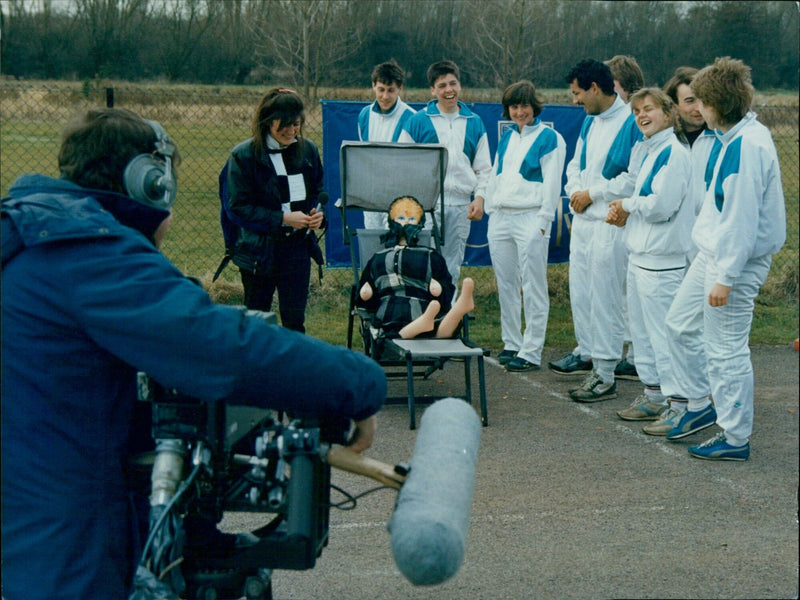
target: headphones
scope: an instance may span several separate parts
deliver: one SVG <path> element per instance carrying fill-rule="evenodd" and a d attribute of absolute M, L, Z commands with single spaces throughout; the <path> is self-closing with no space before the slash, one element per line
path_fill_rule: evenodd
<path fill-rule="evenodd" d="M 128 163 L 123 174 L 123 181 L 126 192 L 133 199 L 147 206 L 165 210 L 169 210 L 175 200 L 177 193 L 177 183 L 172 167 L 172 157 L 175 151 L 175 147 L 165 130 L 158 122 L 145 119 L 154 132 L 157 139 L 154 152 L 150 154 L 139 154 Z"/>

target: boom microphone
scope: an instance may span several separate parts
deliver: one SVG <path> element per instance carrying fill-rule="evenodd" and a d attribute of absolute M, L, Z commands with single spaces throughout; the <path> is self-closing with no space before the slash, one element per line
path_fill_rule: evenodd
<path fill-rule="evenodd" d="M 409 473 L 399 492 L 395 510 L 388 524 L 395 563 L 406 578 L 415 585 L 434 585 L 444 582 L 457 572 L 463 560 L 473 491 L 481 426 L 479 419 L 472 406 L 460 399 L 447 398 L 436 402 L 424 412 L 415 442 Z"/>

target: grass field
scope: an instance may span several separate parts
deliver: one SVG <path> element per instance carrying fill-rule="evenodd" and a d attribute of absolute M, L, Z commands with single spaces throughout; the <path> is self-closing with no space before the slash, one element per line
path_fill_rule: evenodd
<path fill-rule="evenodd" d="M 163 250 L 183 272 L 202 278 L 208 285 L 223 252 L 219 228 L 217 182 L 219 172 L 232 146 L 249 136 L 249 118 L 262 89 L 140 86 L 121 84 L 116 90 L 117 104 L 163 122 L 172 137 L 178 142 L 183 160 L 179 174 L 179 194 L 173 228 Z M 101 89 L 87 91 L 78 84 L 5 84 L 0 90 L 0 157 L 0 190 L 4 196 L 15 177 L 31 171 L 57 176 L 56 158 L 61 128 L 78 109 L 102 103 Z M 793 341 L 798 333 L 798 147 L 797 94 L 760 95 L 761 103 L 795 108 L 759 111 L 771 129 L 780 155 L 787 210 L 787 244 L 775 258 L 770 276 L 757 301 L 751 339 L 753 343 L 781 344 Z M 342 345 L 346 339 L 348 304 L 352 273 L 346 269 L 327 270 L 321 284 L 313 275 L 307 321 L 308 334 Z M 476 319 L 471 326 L 472 338 L 494 350 L 501 350 L 499 309 L 493 272 L 489 267 L 466 267 L 461 272 L 476 279 Z M 548 270 L 551 303 L 546 342 L 549 346 L 569 347 L 574 344 L 567 286 L 567 265 L 551 265 Z M 242 302 L 237 270 L 230 266 L 210 292 L 221 302 Z M 313 105 L 306 119 L 305 134 L 321 147 L 322 129 L 319 105 Z M 320 96 L 333 99 L 369 100 L 368 90 L 330 90 Z M 568 101 L 564 90 L 543 91 L 543 95 L 550 104 Z M 478 91 L 466 99 L 474 101 L 497 101 L 498 91 Z M 422 102 L 428 98 L 427 90 L 409 90 L 405 99 Z"/>

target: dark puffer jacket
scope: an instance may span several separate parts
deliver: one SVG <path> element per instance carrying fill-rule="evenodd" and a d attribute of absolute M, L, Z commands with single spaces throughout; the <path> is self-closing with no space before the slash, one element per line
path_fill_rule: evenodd
<path fill-rule="evenodd" d="M 142 549 L 136 544 L 134 515 L 124 471 L 136 432 L 131 425 L 136 403 L 136 371 L 148 372 L 158 382 L 204 400 L 230 402 L 305 413 L 363 419 L 377 412 L 385 399 L 386 381 L 381 367 L 364 356 L 273 325 L 232 307 L 215 305 L 202 289 L 189 280 L 156 249 L 149 238 L 168 213 L 139 205 L 125 196 L 81 188 L 67 181 L 29 175 L 17 180 L 2 203 L 2 477 L 2 578 L 4 599 L 127 599 L 133 567 Z"/>

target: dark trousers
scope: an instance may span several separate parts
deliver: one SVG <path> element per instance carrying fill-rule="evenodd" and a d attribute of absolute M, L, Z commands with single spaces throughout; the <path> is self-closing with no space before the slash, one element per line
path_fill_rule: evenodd
<path fill-rule="evenodd" d="M 266 273 L 255 273 L 240 268 L 240 274 L 244 289 L 244 301 L 247 308 L 263 311 L 270 311 L 274 294 L 277 289 L 278 294 L 279 312 L 282 326 L 305 334 L 304 322 L 305 312 L 309 293 L 310 261 L 307 251 L 302 256 L 284 257 L 289 260 L 277 261 L 277 266 Z"/>

